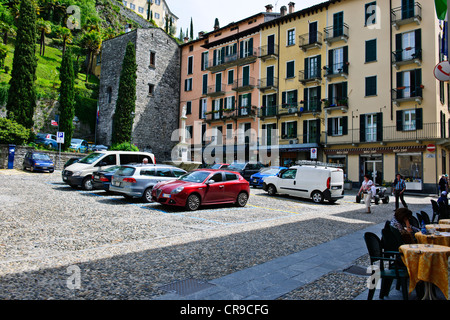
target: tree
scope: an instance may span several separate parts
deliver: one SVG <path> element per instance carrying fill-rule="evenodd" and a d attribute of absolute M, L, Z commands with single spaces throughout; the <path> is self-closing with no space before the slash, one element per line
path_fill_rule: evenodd
<path fill-rule="evenodd" d="M 215 21 L 214 26 L 214 30 L 219 29 L 220 29 L 220 26 L 218 18 L 216 18 Z"/>
<path fill-rule="evenodd" d="M 147 5 L 147 20 L 149 21 L 153 19 L 151 9 L 152 1 L 148 0 L 147 3 L 148 7 Z"/>
<path fill-rule="evenodd" d="M 87 64 L 86 65 L 86 82 L 88 81 L 88 77 L 90 73 L 92 66 L 93 57 L 100 52 L 102 41 L 102 37 L 101 33 L 95 30 L 93 30 L 83 34 L 80 41 L 80 46 L 85 49 L 87 50 L 88 60 Z"/>
<path fill-rule="evenodd" d="M 190 29 L 190 40 L 193 40 L 194 39 L 194 35 L 193 22 L 192 17 L 191 16 Z"/>
<path fill-rule="evenodd" d="M 45 34 L 47 34 L 51 33 L 52 29 L 51 28 L 51 23 L 48 21 L 43 20 L 45 19 L 40 18 L 39 20 L 38 18 L 36 25 L 38 33 L 39 31 L 40 37 L 40 55 L 43 56 L 45 55 Z"/>
<path fill-rule="evenodd" d="M 7 110 L 7 117 L 17 122 L 27 128 L 32 128 L 34 123 L 33 118 L 36 105 L 36 93 L 35 86 L 37 62 L 37 58 L 35 54 L 36 30 L 36 5 L 34 1 L 28 0 L 22 0 L 20 6 L 20 18 L 17 22 L 17 34 L 11 75 L 10 86 L 8 93 Z"/>
<path fill-rule="evenodd" d="M 64 55 L 66 51 L 66 47 L 67 43 L 72 43 L 73 39 L 72 33 L 71 30 L 65 27 L 62 27 L 60 26 L 57 31 L 57 34 L 59 38 L 63 40 L 63 47 L 62 54 Z"/>
<path fill-rule="evenodd" d="M 62 150 L 66 150 L 70 147 L 74 129 L 73 124 L 73 119 L 75 115 L 75 101 L 74 78 L 73 59 L 70 50 L 69 50 L 64 53 L 61 64 L 59 78 L 61 82 L 59 93 L 59 114 L 60 112 L 59 121 L 59 130 L 65 133 L 65 141 L 62 145 Z"/>
<path fill-rule="evenodd" d="M 118 144 L 131 141 L 131 133 L 134 120 L 133 113 L 135 112 L 136 94 L 136 82 L 137 74 L 136 76 L 137 69 L 135 47 L 133 43 L 129 42 L 126 48 L 125 56 L 124 57 L 119 82 L 118 96 L 116 104 L 116 108 L 113 120 L 112 144 Z"/>
<path fill-rule="evenodd" d="M 179 40 L 182 41 L 184 40 L 184 34 L 182 28 L 180 28 Z"/>

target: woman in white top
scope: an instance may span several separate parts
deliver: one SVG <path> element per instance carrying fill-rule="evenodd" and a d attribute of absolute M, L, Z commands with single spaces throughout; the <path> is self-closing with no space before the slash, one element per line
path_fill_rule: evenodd
<path fill-rule="evenodd" d="M 371 203 L 371 200 L 373 196 L 372 191 L 373 182 L 368 175 L 364 175 L 364 180 L 360 189 L 358 193 L 358 197 L 363 191 L 364 195 L 364 202 L 366 206 L 367 211 L 365 212 L 370 213 L 371 213 L 370 207 Z"/>

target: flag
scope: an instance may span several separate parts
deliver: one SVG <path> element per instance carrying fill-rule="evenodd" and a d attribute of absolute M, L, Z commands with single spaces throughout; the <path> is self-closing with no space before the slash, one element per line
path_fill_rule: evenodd
<path fill-rule="evenodd" d="M 58 126 L 58 125 L 57 121 L 53 120 L 51 120 L 51 125 L 54 126 Z"/>
<path fill-rule="evenodd" d="M 97 126 L 99 122 L 99 104 L 97 104 L 97 109 L 96 120 Z"/>
<path fill-rule="evenodd" d="M 436 13 L 439 20 L 446 20 L 447 22 L 447 0 L 435 0 L 435 3 Z"/>
<path fill-rule="evenodd" d="M 444 24 L 442 40 L 441 48 L 441 52 L 444 56 L 448 56 L 448 22 L 446 21 L 445 20 Z"/>

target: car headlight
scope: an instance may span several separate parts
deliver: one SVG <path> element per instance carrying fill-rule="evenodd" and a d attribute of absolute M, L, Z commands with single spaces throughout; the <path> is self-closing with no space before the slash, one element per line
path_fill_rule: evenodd
<path fill-rule="evenodd" d="M 171 191 L 171 194 L 177 194 L 181 192 L 184 188 L 185 187 L 179 187 Z"/>
<path fill-rule="evenodd" d="M 74 172 L 72 176 L 80 176 L 82 172 L 80 171 L 76 172 Z"/>

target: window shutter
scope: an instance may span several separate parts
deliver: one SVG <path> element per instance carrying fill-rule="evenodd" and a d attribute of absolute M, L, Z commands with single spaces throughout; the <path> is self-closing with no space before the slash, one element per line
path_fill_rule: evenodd
<path fill-rule="evenodd" d="M 377 130 L 377 141 L 383 141 L 383 113 L 377 113 L 377 124 L 376 122 Z"/>
<path fill-rule="evenodd" d="M 403 48 L 402 41 L 402 34 L 400 33 L 398 34 L 396 34 L 396 45 L 395 60 L 398 61 L 402 61 L 402 52 Z"/>
<path fill-rule="evenodd" d="M 417 109 L 416 110 L 416 130 L 422 130 L 423 128 L 423 109 L 421 108 Z"/>
<path fill-rule="evenodd" d="M 284 121 L 282 124 L 282 129 L 281 136 L 283 140 L 286 134 L 286 124 Z"/>
<path fill-rule="evenodd" d="M 347 66 L 348 58 L 348 46 L 344 46 L 346 47 L 343 47 L 343 59 L 344 65 L 343 67 L 345 72 L 348 72 L 348 64 Z"/>
<path fill-rule="evenodd" d="M 417 29 L 416 31 L 415 29 L 415 50 L 416 58 L 422 57 L 421 56 L 421 50 L 422 38 L 422 34 L 421 29 Z"/>
<path fill-rule="evenodd" d="M 332 136 L 332 126 L 333 118 L 328 118 L 327 123 L 327 136 Z"/>
<path fill-rule="evenodd" d="M 249 56 L 253 56 L 254 55 L 253 52 L 253 38 L 250 38 L 249 43 Z"/>
<path fill-rule="evenodd" d="M 344 116 L 343 118 L 342 116 L 342 121 L 343 135 L 348 135 L 348 116 Z"/>
<path fill-rule="evenodd" d="M 236 101 L 236 100 L 235 96 L 232 96 L 232 109 L 234 110 L 236 106 L 235 107 Z"/>
<path fill-rule="evenodd" d="M 403 98 L 403 96 L 404 90 L 399 89 L 397 88 L 401 88 L 403 85 L 403 72 L 398 72 L 396 76 L 397 80 L 397 86 L 396 90 L 397 94 L 397 99 Z"/>
<path fill-rule="evenodd" d="M 282 92 L 282 107 L 285 107 L 286 103 L 286 92 Z"/>
<path fill-rule="evenodd" d="M 240 44 L 240 51 L 239 55 L 241 59 L 244 57 L 244 42 L 241 41 Z"/>
<path fill-rule="evenodd" d="M 297 126 L 298 124 L 296 120 L 294 123 L 293 129 L 294 135 L 295 137 L 293 138 L 297 137 L 298 135 Z"/>
<path fill-rule="evenodd" d="M 341 90 L 342 88 L 341 97 L 344 98 L 348 98 L 348 84 L 347 82 L 343 82 L 342 85 Z"/>
<path fill-rule="evenodd" d="M 309 107 L 309 103 L 308 99 L 309 99 L 308 93 L 309 89 L 308 88 L 304 88 L 304 103 L 303 105 L 304 111 L 307 111 Z"/>
<path fill-rule="evenodd" d="M 294 102 L 293 100 L 293 106 L 298 106 L 298 90 L 294 90 L 293 93 L 294 91 L 293 97 Z"/>
<path fill-rule="evenodd" d="M 329 70 L 328 73 L 331 74 L 333 69 L 334 61 L 334 50 L 329 50 L 328 58 L 329 62 L 328 60 L 329 65 L 328 66 Z"/>
<path fill-rule="evenodd" d="M 417 96 L 422 96 L 422 90 L 420 87 L 422 84 L 422 70 L 420 69 L 415 69 L 414 72 L 411 72 L 412 75 L 414 73 L 415 82 L 410 82 L 415 86 L 413 89 L 415 92 Z"/>
<path fill-rule="evenodd" d="M 216 48 L 213 52 L 213 66 L 216 66 L 217 64 L 217 50 Z"/>
<path fill-rule="evenodd" d="M 397 131 L 403 131 L 403 111 L 399 110 L 397 111 L 396 112 L 396 123 Z"/>
<path fill-rule="evenodd" d="M 365 142 L 366 140 L 366 136 L 365 119 L 366 116 L 364 115 L 360 115 L 360 142 Z"/>
<path fill-rule="evenodd" d="M 305 120 L 303 122 L 303 143 L 307 143 L 308 138 L 307 140 L 308 126 L 308 122 L 309 121 Z"/>
<path fill-rule="evenodd" d="M 200 99 L 199 102 L 199 119 L 202 119 L 202 99 Z"/>
<path fill-rule="evenodd" d="M 319 144 L 320 144 L 321 134 L 321 119 L 317 119 L 315 120 L 316 124 L 316 143 Z"/>
<path fill-rule="evenodd" d="M 304 60 L 304 79 L 306 79 L 310 78 L 309 71 L 309 60 L 310 59 L 306 58 Z"/>

